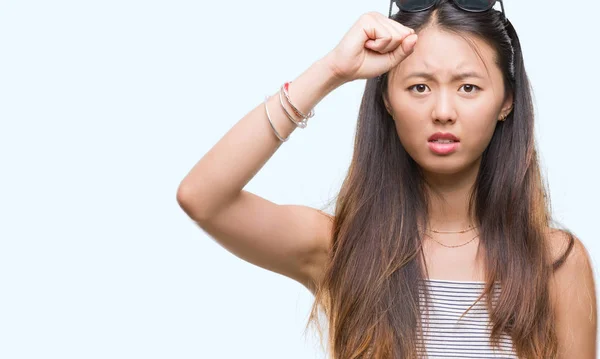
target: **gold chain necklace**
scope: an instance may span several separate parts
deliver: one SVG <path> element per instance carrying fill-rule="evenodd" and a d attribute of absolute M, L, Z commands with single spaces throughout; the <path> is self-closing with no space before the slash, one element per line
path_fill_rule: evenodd
<path fill-rule="evenodd" d="M 479 234 L 478 234 L 474 237 L 465 243 L 458 245 L 449 245 L 451 246 L 442 243 L 438 241 L 431 236 L 426 233 L 423 233 L 427 236 L 438 243 L 445 247 L 450 248 L 454 248 L 463 246 L 471 242 L 478 237 L 479 237 Z"/>
<path fill-rule="evenodd" d="M 441 231 L 430 229 L 431 232 L 438 233 L 442 233 L 440 234 L 447 233 L 465 233 L 473 229 L 477 228 L 477 226 L 474 227 L 470 226 L 467 229 L 459 231 Z"/>
<path fill-rule="evenodd" d="M 463 246 L 471 242 L 476 239 L 479 235 L 479 234 L 472 238 L 468 241 L 465 243 L 458 245 L 447 245 L 437 240 L 430 235 L 429 235 L 426 231 L 422 233 L 424 234 L 441 245 L 448 248 L 454 248 Z M 473 227 L 472 225 L 466 229 L 458 231 L 442 231 L 431 229 L 430 230 L 431 232 L 436 233 L 443 234 L 447 234 L 451 233 L 456 234 L 465 233 L 470 231 L 476 228 L 478 228 L 477 226 Z"/>

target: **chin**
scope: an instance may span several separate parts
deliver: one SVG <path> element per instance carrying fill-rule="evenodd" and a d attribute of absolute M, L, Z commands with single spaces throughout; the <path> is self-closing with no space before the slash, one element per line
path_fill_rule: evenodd
<path fill-rule="evenodd" d="M 456 157 L 453 155 L 448 156 L 440 156 L 435 158 L 419 159 L 415 159 L 416 162 L 424 172 L 431 174 L 448 175 L 453 175 L 465 172 L 472 168 L 472 164 Z"/>

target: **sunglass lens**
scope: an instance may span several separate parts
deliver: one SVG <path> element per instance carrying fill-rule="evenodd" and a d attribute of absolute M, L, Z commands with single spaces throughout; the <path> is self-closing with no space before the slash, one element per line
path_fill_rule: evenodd
<path fill-rule="evenodd" d="M 457 5 L 463 9 L 469 11 L 484 11 L 492 8 L 496 1 L 497 0 L 454 0 Z"/>
<path fill-rule="evenodd" d="M 426 9 L 430 7 L 434 4 L 436 0 L 397 0 L 395 1 L 399 9 L 405 11 L 409 12 L 414 11 L 418 11 Z"/>

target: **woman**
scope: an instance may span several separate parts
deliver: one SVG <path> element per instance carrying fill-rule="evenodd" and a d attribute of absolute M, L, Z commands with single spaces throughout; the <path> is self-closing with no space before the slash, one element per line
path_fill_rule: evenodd
<path fill-rule="evenodd" d="M 226 249 L 251 263 L 287 276 L 305 285 L 316 296 L 310 322 L 317 323 L 320 308 L 328 319 L 329 348 L 333 358 L 574 358 L 591 359 L 596 357 L 596 301 L 592 270 L 585 247 L 569 231 L 553 228 L 534 144 L 534 116 L 529 84 L 518 37 L 504 13 L 491 8 L 496 1 L 405 0 L 396 2 L 401 10 L 392 18 L 376 13 L 363 14 L 333 50 L 239 121 L 196 165 L 182 181 L 176 198 L 185 212 Z M 306 206 L 277 205 L 242 189 L 297 127 L 305 127 L 315 105 L 336 88 L 355 79 L 368 79 L 360 109 L 352 164 L 338 197 L 334 217 Z"/>

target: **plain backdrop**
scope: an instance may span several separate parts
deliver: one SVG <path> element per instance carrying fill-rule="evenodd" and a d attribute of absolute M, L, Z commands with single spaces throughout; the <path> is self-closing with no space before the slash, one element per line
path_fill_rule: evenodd
<path fill-rule="evenodd" d="M 145 358 L 324 358 L 313 330 L 302 336 L 313 297 L 302 285 L 234 257 L 203 232 L 183 213 L 176 201 L 177 186 L 194 164 L 246 113 L 333 48 L 363 12 L 378 11 L 387 15 L 387 1 L 198 1 L 181 0 L 27 1 L 1 0 L 0 13 L 0 358 Z M 584 242 L 594 261 L 596 274 L 600 250 L 598 242 L 598 159 L 600 56 L 597 45 L 599 1 L 580 0 L 575 11 L 563 1 L 505 0 L 505 11 L 519 33 L 535 97 L 538 143 L 544 172 L 550 186 L 554 216 Z M 351 159 L 354 130 L 364 81 L 355 81 L 338 88 L 320 103 L 306 130 L 296 130 L 245 189 L 277 203 L 322 207 L 336 195 Z"/>

